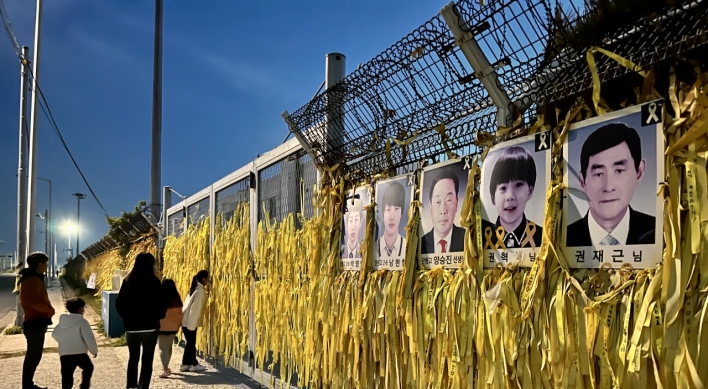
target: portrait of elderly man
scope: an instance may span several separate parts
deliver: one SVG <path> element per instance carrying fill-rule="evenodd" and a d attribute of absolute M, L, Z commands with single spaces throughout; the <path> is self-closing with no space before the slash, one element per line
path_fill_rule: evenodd
<path fill-rule="evenodd" d="M 589 209 L 585 216 L 567 227 L 566 246 L 572 247 L 653 244 L 655 240 L 655 217 L 636 211 L 630 204 L 643 177 L 647 162 L 642 158 L 641 141 L 637 131 L 623 123 L 612 123 L 600 127 L 591 134 L 583 144 L 580 155 L 580 168 L 579 177 L 580 185 L 587 198 Z"/>
<path fill-rule="evenodd" d="M 347 211 L 344 215 L 344 243 L 341 249 L 341 256 L 343 259 L 352 258 L 361 258 L 361 254 L 360 245 L 361 241 L 359 236 L 364 217 L 363 206 L 363 201 L 359 198 L 355 198 L 353 199 L 347 199 L 346 202 Z"/>
<path fill-rule="evenodd" d="M 432 184 L 428 194 L 430 203 L 429 208 L 431 221 L 434 227 L 423 236 L 421 243 L 421 254 L 438 254 L 464 251 L 464 229 L 454 224 L 454 220 L 458 210 L 459 202 L 458 194 L 460 185 L 458 176 L 450 170 L 443 167 L 429 173 L 432 177 Z"/>
<path fill-rule="evenodd" d="M 380 258 L 401 257 L 405 255 L 406 238 L 400 235 L 400 225 L 402 217 L 407 210 L 406 203 L 405 189 L 401 183 L 397 182 L 393 182 L 386 187 L 383 193 L 382 199 L 378 205 L 383 227 L 383 232 L 378 240 L 376 246 L 379 259 Z"/>

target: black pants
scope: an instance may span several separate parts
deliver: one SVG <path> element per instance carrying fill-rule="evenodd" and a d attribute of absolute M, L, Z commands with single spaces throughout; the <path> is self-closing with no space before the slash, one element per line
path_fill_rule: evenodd
<path fill-rule="evenodd" d="M 129 358 L 127 370 L 127 388 L 149 389 L 153 366 L 154 354 L 158 338 L 158 330 L 149 332 L 127 333 L 126 336 L 129 353 Z M 138 381 L 138 363 L 141 362 L 140 376 Z M 142 359 L 141 356 L 141 347 L 142 349 Z"/>
<path fill-rule="evenodd" d="M 89 389 L 94 366 L 89 357 L 88 354 L 76 354 L 74 355 L 65 355 L 60 357 L 62 381 L 62 389 L 72 389 L 74 381 L 74 373 L 77 367 L 82 368 L 82 381 L 79 389 Z"/>
<path fill-rule="evenodd" d="M 23 331 L 27 346 L 27 351 L 24 359 L 22 373 L 22 389 L 30 389 L 34 388 L 34 376 L 38 366 L 42 358 L 45 337 L 47 330 L 47 326 L 41 326 L 37 328 L 24 328 Z"/>
<path fill-rule="evenodd" d="M 186 342 L 182 361 L 182 365 L 191 366 L 195 366 L 199 364 L 196 357 L 196 342 L 197 330 L 192 331 L 185 327 L 182 327 L 183 334 Z"/>

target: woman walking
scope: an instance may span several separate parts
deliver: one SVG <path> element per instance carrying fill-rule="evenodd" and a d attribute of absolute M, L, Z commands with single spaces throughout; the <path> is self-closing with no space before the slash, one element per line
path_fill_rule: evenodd
<path fill-rule="evenodd" d="M 209 284 L 209 273 L 205 270 L 200 270 L 193 278 L 189 292 L 183 308 L 182 329 L 186 343 L 181 367 L 180 371 L 184 372 L 186 371 L 197 372 L 206 370 L 206 368 L 198 363 L 196 356 L 196 348 L 197 328 L 202 326 L 204 310 L 207 298 L 205 287 Z"/>
<path fill-rule="evenodd" d="M 172 372 L 169 368 L 169 364 L 172 354 L 173 344 L 177 333 L 180 329 L 183 315 L 182 310 L 183 304 L 175 283 L 172 279 L 165 279 L 162 283 L 162 294 L 163 302 L 167 308 L 165 317 L 160 322 L 160 327 L 158 340 L 158 344 L 163 371 L 159 378 L 166 378 L 170 376 Z"/>
<path fill-rule="evenodd" d="M 145 252 L 137 255 L 133 268 L 123 282 L 118 296 L 116 300 L 116 308 L 118 313 L 123 319 L 129 351 L 129 359 L 127 369 L 127 389 L 149 389 L 152 372 L 154 353 L 158 338 L 158 331 L 160 327 L 160 320 L 165 317 L 166 309 L 161 292 L 161 283 L 154 271 L 155 259 L 152 254 Z M 138 362 L 142 364 L 138 379 Z"/>

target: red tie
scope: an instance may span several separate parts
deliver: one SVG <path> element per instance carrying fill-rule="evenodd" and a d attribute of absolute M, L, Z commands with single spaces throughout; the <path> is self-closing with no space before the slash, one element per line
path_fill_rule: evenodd
<path fill-rule="evenodd" d="M 442 238 L 439 242 L 442 248 L 441 253 L 446 253 L 446 247 L 447 241 L 443 239 Z"/>

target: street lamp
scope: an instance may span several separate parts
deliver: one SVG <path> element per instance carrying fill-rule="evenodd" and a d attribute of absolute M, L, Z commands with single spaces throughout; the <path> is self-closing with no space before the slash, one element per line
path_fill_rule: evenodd
<path fill-rule="evenodd" d="M 49 250 L 49 223 L 48 210 L 45 209 L 44 215 L 40 214 L 39 212 L 36 216 L 41 219 L 45 221 L 45 252 L 48 256 L 50 255 Z M 51 274 L 51 270 L 50 268 L 50 272 Z M 50 263 L 51 265 L 51 260 Z"/>
<path fill-rule="evenodd" d="M 78 233 L 78 226 L 72 222 L 70 221 L 65 221 L 61 228 L 68 236 L 68 245 L 66 241 L 65 244 L 69 252 L 72 259 L 74 258 L 73 255 L 74 250 L 72 248 L 71 244 L 72 238 L 72 234 L 74 233 Z"/>
<path fill-rule="evenodd" d="M 53 251 L 54 243 L 54 226 L 52 216 L 52 181 L 44 178 L 36 177 L 37 180 L 41 180 L 47 182 L 49 185 L 49 205 L 47 218 L 46 223 L 46 227 L 48 244 L 45 244 L 47 250 L 46 254 L 50 257 L 50 274 L 54 274 L 56 270 L 56 258 L 54 258 L 54 249 Z"/>
<path fill-rule="evenodd" d="M 86 195 L 82 193 L 77 192 L 72 195 L 77 198 L 77 211 L 76 242 L 76 256 L 78 256 L 80 252 L 79 245 L 79 237 L 80 233 L 79 229 L 80 223 L 80 201 L 86 197 Z"/>
<path fill-rule="evenodd" d="M 47 273 L 47 277 L 45 278 L 45 282 L 48 286 L 48 281 L 51 276 L 52 272 L 51 267 L 51 257 L 48 249 L 49 241 L 49 229 L 48 225 L 49 221 L 48 215 L 48 211 L 45 209 L 44 215 L 40 214 L 36 214 L 37 217 L 45 221 L 45 228 L 44 232 L 45 240 L 45 253 L 50 259 L 48 266 Z M 39 233 L 43 233 L 40 230 Z"/>

